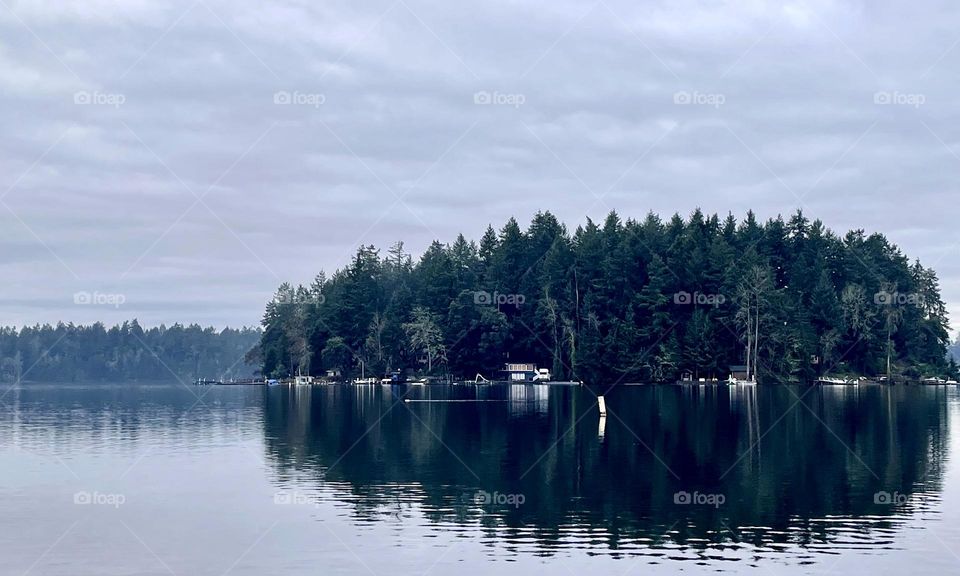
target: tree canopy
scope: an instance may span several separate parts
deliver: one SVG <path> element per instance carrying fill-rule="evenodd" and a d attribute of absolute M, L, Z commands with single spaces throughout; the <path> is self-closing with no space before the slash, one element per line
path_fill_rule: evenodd
<path fill-rule="evenodd" d="M 374 246 L 360 246 L 349 265 L 329 276 L 321 272 L 310 286 L 281 285 L 265 311 L 259 351 L 264 375 L 357 373 L 362 362 L 370 373 L 408 369 L 471 378 L 478 372 L 488 374 L 505 362 L 533 362 L 552 369 L 554 377 L 598 383 L 675 380 L 686 372 L 698 377 L 725 376 L 731 365 L 746 365 L 750 372 L 770 381 L 805 381 L 831 371 L 880 376 L 890 371 L 914 376 L 955 374 L 955 365 L 946 360 L 948 319 L 935 272 L 909 260 L 881 234 L 854 230 L 840 237 L 799 211 L 785 221 L 781 216 L 761 223 L 751 211 L 742 221 L 696 211 L 685 219 L 676 214 L 666 222 L 651 212 L 643 220 L 622 219 L 612 211 L 601 224 L 589 220 L 572 233 L 548 211 L 536 214 L 525 232 L 512 217 L 498 231 L 489 226 L 478 243 L 459 236 L 450 245 L 434 241 L 416 262 L 399 241 L 382 256 Z"/>

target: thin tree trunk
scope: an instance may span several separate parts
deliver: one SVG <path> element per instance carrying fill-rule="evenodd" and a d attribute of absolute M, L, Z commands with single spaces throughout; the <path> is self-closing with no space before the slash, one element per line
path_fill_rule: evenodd
<path fill-rule="evenodd" d="M 886 371 L 888 383 L 890 379 L 891 367 L 891 333 L 890 324 L 888 320 L 887 333 L 887 344 L 886 367 Z"/>
<path fill-rule="evenodd" d="M 746 361 L 746 365 L 747 379 L 749 379 L 751 371 L 752 338 L 752 311 L 750 303 L 748 301 L 747 320 L 747 338 Z"/>
<path fill-rule="evenodd" d="M 754 360 L 754 372 L 751 379 L 756 382 L 759 363 L 759 320 L 760 316 L 759 305 L 759 298 L 758 296 L 756 314 L 754 319 L 756 328 L 755 327 L 754 344 L 754 352 L 753 356 Z"/>
<path fill-rule="evenodd" d="M 580 325 L 579 302 L 579 287 L 577 273 L 575 267 L 573 271 L 574 272 L 575 294 L 575 301 L 576 323 L 576 331 L 579 335 Z"/>

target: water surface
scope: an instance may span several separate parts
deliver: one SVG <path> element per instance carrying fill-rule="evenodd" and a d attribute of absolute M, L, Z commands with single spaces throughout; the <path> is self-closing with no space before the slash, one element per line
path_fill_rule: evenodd
<path fill-rule="evenodd" d="M 608 417 L 600 419 L 594 389 L 563 386 L 194 387 L 173 384 L 19 385 L 0 399 L 0 574 L 425 574 L 554 573 L 559 569 L 643 573 L 873 574 L 946 573 L 960 570 L 960 494 L 951 427 L 960 406 L 955 388 L 622 386 L 606 393 Z"/>

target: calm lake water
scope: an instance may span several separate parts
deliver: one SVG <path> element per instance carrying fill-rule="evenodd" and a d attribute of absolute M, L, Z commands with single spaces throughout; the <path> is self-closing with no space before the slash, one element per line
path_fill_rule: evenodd
<path fill-rule="evenodd" d="M 172 383 L 161 385 L 23 385 L 5 391 L 0 410 L 0 574 L 70 575 L 205 574 L 549 574 L 566 573 L 653 574 L 746 573 L 769 574 L 943 574 L 960 572 L 960 467 L 956 464 L 957 440 L 951 432 L 960 410 L 956 388 L 730 387 L 630 386 L 607 392 L 608 417 L 600 419 L 593 390 L 563 386 L 350 387 L 195 387 Z"/>

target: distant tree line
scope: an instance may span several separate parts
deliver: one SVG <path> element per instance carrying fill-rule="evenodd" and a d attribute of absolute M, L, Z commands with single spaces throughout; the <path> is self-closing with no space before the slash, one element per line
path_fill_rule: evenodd
<path fill-rule="evenodd" d="M 329 370 L 347 377 L 364 369 L 368 375 L 401 369 L 471 378 L 478 372 L 487 375 L 504 362 L 534 362 L 561 378 L 598 383 L 672 381 L 686 373 L 695 377 L 726 376 L 731 365 L 741 365 L 764 381 L 807 381 L 825 373 L 931 375 L 956 375 L 956 365 L 947 359 L 947 316 L 935 273 L 906 257 L 882 235 L 852 231 L 841 237 L 798 212 L 786 221 L 780 216 L 761 224 L 750 211 L 744 220 L 706 216 L 698 209 L 686 220 L 676 214 L 666 222 L 652 213 L 642 220 L 624 220 L 612 212 L 601 225 L 589 220 L 572 234 L 550 213 L 538 213 L 525 231 L 512 218 L 497 232 L 490 226 L 478 243 L 459 236 L 450 246 L 435 241 L 416 262 L 398 241 L 383 255 L 372 246 L 361 246 L 349 265 L 328 278 L 322 271 L 310 286 L 281 285 L 264 313 L 261 344 L 250 359 L 261 364 L 264 375 L 283 376 L 300 372 L 323 376 Z"/>
<path fill-rule="evenodd" d="M 10 382 L 25 380 L 52 382 L 113 381 L 179 379 L 191 381 L 197 378 L 238 378 L 252 375 L 258 367 L 245 364 L 244 357 L 259 342 L 260 330 L 251 328 L 217 330 L 211 327 L 205 328 L 195 324 L 184 326 L 179 324 L 143 329 L 135 319 L 110 328 L 98 323 L 87 326 L 68 324 L 26 326 L 19 329 L 8 327 L 0 328 L 0 380 Z"/>
<path fill-rule="evenodd" d="M 960 336 L 959 334 L 950 346 L 949 344 L 948 352 L 948 356 L 953 360 L 960 363 Z"/>

